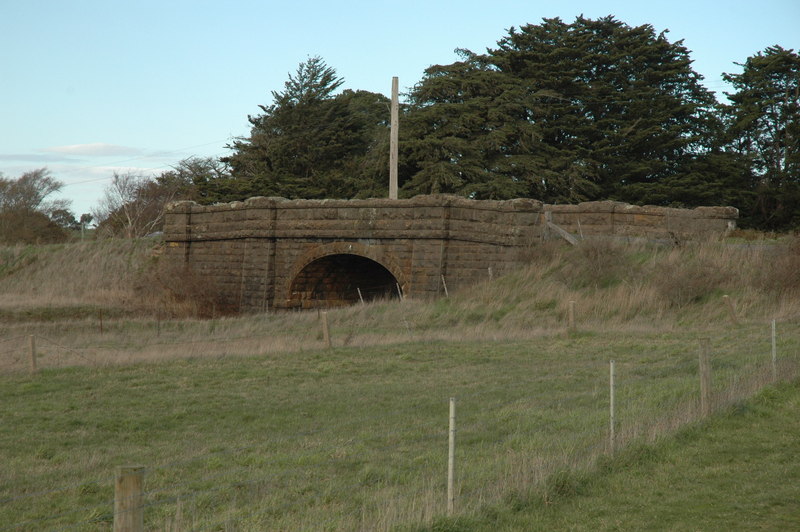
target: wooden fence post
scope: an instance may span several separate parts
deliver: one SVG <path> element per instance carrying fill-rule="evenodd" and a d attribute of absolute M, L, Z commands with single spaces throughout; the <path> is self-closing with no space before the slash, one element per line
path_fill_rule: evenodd
<path fill-rule="evenodd" d="M 615 438 L 615 364 L 614 360 L 610 360 L 610 378 L 609 382 L 610 386 L 610 422 L 609 439 L 610 451 L 612 455 L 614 454 L 616 445 Z"/>
<path fill-rule="evenodd" d="M 37 357 L 35 339 L 35 335 L 29 335 L 29 350 L 30 368 L 31 374 L 36 374 L 38 370 L 37 363 Z"/>
<path fill-rule="evenodd" d="M 144 532 L 144 499 L 143 490 L 144 466 L 124 466 L 117 467 L 115 489 L 113 532 Z"/>
<path fill-rule="evenodd" d="M 723 295 L 722 297 L 728 309 L 731 322 L 735 325 L 739 324 L 738 318 L 736 316 L 734 304 L 730 297 L 727 295 Z"/>
<path fill-rule="evenodd" d="M 570 300 L 568 306 L 568 328 L 570 332 L 575 332 L 575 300 Z"/>
<path fill-rule="evenodd" d="M 771 323 L 771 355 L 772 375 L 773 381 L 777 381 L 777 340 L 776 325 L 776 321 L 774 318 Z"/>
<path fill-rule="evenodd" d="M 323 336 L 323 340 L 327 348 L 331 348 L 332 344 L 330 332 L 328 319 L 328 315 L 327 311 L 322 311 L 321 313 Z"/>
<path fill-rule="evenodd" d="M 552 211 L 547 210 L 543 212 L 542 233 L 542 240 L 546 241 L 551 239 L 551 233 L 550 226 L 553 220 Z"/>
<path fill-rule="evenodd" d="M 699 364 L 700 388 L 701 410 L 701 414 L 704 418 L 709 415 L 711 411 L 711 392 L 712 382 L 710 358 L 709 350 L 710 350 L 710 339 L 701 339 L 700 347 Z"/>
<path fill-rule="evenodd" d="M 455 424 L 456 419 L 455 398 L 451 397 L 449 404 L 449 435 L 448 458 L 447 496 L 447 515 L 453 515 L 455 508 L 455 435 L 456 431 Z"/>

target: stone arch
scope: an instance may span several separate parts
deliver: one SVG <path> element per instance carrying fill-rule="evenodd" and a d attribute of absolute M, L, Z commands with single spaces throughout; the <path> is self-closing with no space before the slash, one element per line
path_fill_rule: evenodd
<path fill-rule="evenodd" d="M 406 287 L 406 280 L 402 269 L 379 246 L 362 244 L 357 242 L 335 242 L 313 248 L 300 257 L 290 271 L 287 288 L 287 306 L 292 307 L 311 308 L 341 306 L 357 303 L 359 299 L 359 289 L 364 300 L 398 297 L 398 286 L 403 293 Z"/>

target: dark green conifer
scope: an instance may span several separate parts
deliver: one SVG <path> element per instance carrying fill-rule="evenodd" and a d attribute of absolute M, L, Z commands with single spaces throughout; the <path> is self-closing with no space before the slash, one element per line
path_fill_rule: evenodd
<path fill-rule="evenodd" d="M 274 104 L 261 107 L 263 114 L 248 117 L 252 127 L 249 137 L 236 139 L 230 147 L 235 152 L 222 160 L 231 166 L 231 184 L 235 184 L 237 199 L 258 195 L 294 198 L 348 198 L 379 193 L 381 187 L 387 188 L 388 163 L 382 166 L 375 162 L 385 158 L 377 152 L 388 135 L 388 100 L 380 94 L 348 90 L 334 96 L 343 81 L 322 59 L 315 57 L 300 65 L 295 76 L 290 76 L 282 92 L 272 92 Z"/>

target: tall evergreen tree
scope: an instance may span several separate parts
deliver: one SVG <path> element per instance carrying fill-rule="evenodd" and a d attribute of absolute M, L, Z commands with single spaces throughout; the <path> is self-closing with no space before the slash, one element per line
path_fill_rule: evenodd
<path fill-rule="evenodd" d="M 523 142 L 526 128 L 523 108 L 516 102 L 519 92 L 517 84 L 492 68 L 483 58 L 462 49 L 461 54 L 464 60 L 448 66 L 434 66 L 427 69 L 425 81 L 418 85 L 412 95 L 412 106 L 401 129 L 404 157 L 414 168 L 414 175 L 404 188 L 410 193 L 461 193 L 470 197 L 485 198 L 511 197 L 525 195 L 527 191 L 520 172 L 516 168 L 519 163 L 514 146 Z"/>
<path fill-rule="evenodd" d="M 255 195 L 280 196 L 291 198 L 347 198 L 376 192 L 380 183 L 387 183 L 388 163 L 382 167 L 374 163 L 382 157 L 374 151 L 388 136 L 388 101 L 384 96 L 364 91 L 348 91 L 333 95 L 344 81 L 321 58 L 314 57 L 299 66 L 295 75 L 289 77 L 282 92 L 272 92 L 274 104 L 260 107 L 263 114 L 248 117 L 251 127 L 250 137 L 237 139 L 229 147 L 235 153 L 221 160 L 230 165 L 234 189 L 233 200 Z"/>
<path fill-rule="evenodd" d="M 650 184 L 681 173 L 683 163 L 707 149 L 709 133 L 714 128 L 713 95 L 700 85 L 701 77 L 692 70 L 688 52 L 681 42 L 672 43 L 648 26 L 630 27 L 610 16 L 596 20 L 579 17 L 570 25 L 557 18 L 512 30 L 483 56 L 464 52 L 465 60 L 454 65 L 432 67 L 413 92 L 410 122 L 415 126 L 408 134 L 421 137 L 407 148 L 406 157 L 420 157 L 409 168 L 412 174 L 405 187 L 411 191 L 435 190 L 439 183 L 447 183 L 453 192 L 482 197 L 534 196 L 549 202 L 615 197 L 637 202 L 644 191 L 629 188 L 632 183 Z M 425 150 L 413 146 L 427 143 L 439 147 L 439 152 L 425 154 Z M 467 158 L 461 146 L 467 144 L 472 150 Z M 471 143 L 472 135 L 484 142 Z M 480 184 L 494 182 L 488 190 Z"/>
<path fill-rule="evenodd" d="M 800 56 L 792 50 L 772 46 L 746 59 L 740 74 L 724 74 L 723 78 L 731 84 L 736 91 L 727 94 L 731 104 L 726 106 L 729 122 L 729 147 L 750 161 L 751 188 L 756 197 L 752 211 L 745 214 L 752 217 L 752 223 L 765 228 L 778 229 L 800 226 Z"/>

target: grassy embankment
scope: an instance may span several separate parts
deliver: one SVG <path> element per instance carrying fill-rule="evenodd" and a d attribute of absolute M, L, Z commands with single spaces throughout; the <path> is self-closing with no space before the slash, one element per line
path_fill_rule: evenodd
<path fill-rule="evenodd" d="M 499 523 L 513 530 L 555 515 L 550 509 L 579 505 L 586 488 L 615 480 L 604 472 L 627 469 L 624 452 L 617 461 L 608 461 L 608 359 L 616 359 L 619 444 L 652 442 L 697 417 L 697 357 L 699 338 L 711 338 L 717 405 L 733 404 L 769 379 L 769 318 L 780 319 L 780 375 L 793 377 L 799 338 L 797 253 L 705 245 L 673 250 L 586 244 L 577 249 L 545 248 L 532 267 L 448 300 L 369 305 L 331 312 L 335 350 L 322 350 L 316 313 L 158 322 L 147 315 L 148 304 L 131 287 L 153 244 L 109 242 L 41 249 L 5 250 L 2 325 L 3 337 L 0 448 L 5 469 L 0 486 L 0 522 L 21 525 L 15 529 L 45 529 L 76 525 L 77 529 L 105 529 L 110 519 L 114 466 L 132 463 L 147 465 L 148 523 L 155 530 L 177 525 L 193 529 L 412 529 L 422 522 L 439 529 L 477 528 Z M 458 397 L 458 519 L 443 520 L 447 422 L 447 397 Z M 25 376 L 24 338 L 37 334 L 43 372 Z M 579 332 L 565 335 L 564 320 L 568 300 L 577 300 Z M 740 326 L 733 326 L 720 299 L 724 292 L 736 300 Z M 105 314 L 102 334 L 98 322 L 100 308 Z"/>

